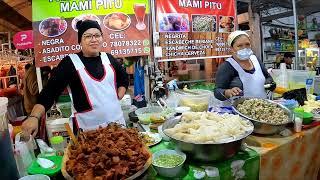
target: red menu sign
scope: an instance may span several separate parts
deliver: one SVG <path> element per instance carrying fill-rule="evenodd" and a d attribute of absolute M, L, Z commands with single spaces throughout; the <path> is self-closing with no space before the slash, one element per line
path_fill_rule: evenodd
<path fill-rule="evenodd" d="M 236 25 L 236 20 L 235 18 L 236 14 L 234 1 L 228 0 L 156 0 L 157 14 L 157 28 L 160 33 L 160 46 L 162 47 L 163 59 L 192 58 L 190 57 L 217 57 L 227 55 L 229 54 L 230 49 L 227 45 L 227 38 L 230 32 L 234 32 Z"/>

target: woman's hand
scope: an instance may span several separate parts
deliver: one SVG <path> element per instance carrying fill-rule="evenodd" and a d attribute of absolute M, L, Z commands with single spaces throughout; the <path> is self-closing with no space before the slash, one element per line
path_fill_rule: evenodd
<path fill-rule="evenodd" d="M 236 87 L 233 87 L 235 88 L 225 90 L 225 92 L 224 93 L 227 98 L 230 98 L 234 96 L 239 96 L 241 94 L 242 90 L 240 88 Z"/>
<path fill-rule="evenodd" d="M 28 137 L 31 135 L 34 137 L 37 135 L 38 131 L 38 126 L 39 122 L 37 121 L 40 121 L 36 118 L 34 117 L 30 117 L 28 118 L 23 122 L 22 127 L 22 131 L 25 136 Z"/>
<path fill-rule="evenodd" d="M 39 122 L 41 118 L 45 113 L 45 108 L 44 106 L 40 104 L 36 104 L 33 108 L 33 109 L 30 116 L 23 122 L 22 127 L 22 131 L 24 135 L 24 136 L 29 137 L 31 134 L 34 138 L 36 136 L 38 132 Z"/>
<path fill-rule="evenodd" d="M 126 92 L 126 88 L 124 87 L 119 87 L 118 90 L 118 99 L 121 100 L 124 96 Z"/>

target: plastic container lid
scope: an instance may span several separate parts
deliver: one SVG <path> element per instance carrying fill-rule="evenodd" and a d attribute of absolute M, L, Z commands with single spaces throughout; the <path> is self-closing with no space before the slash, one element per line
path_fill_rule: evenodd
<path fill-rule="evenodd" d="M 211 92 L 213 91 L 198 89 L 191 89 L 193 90 L 189 90 L 195 93 L 198 93 L 196 94 L 189 93 L 187 92 L 183 92 L 182 90 L 182 94 L 180 93 L 177 94 L 182 98 L 206 98 L 214 93 Z"/>
<path fill-rule="evenodd" d="M 64 140 L 62 136 L 54 136 L 51 138 L 50 139 L 51 144 L 60 144 L 60 143 L 64 142 Z"/>
<path fill-rule="evenodd" d="M 62 164 L 62 161 L 63 157 L 61 156 L 51 156 L 47 157 L 44 157 L 47 159 L 53 161 L 55 165 L 51 168 L 46 168 L 48 169 L 43 168 L 37 163 L 37 159 L 33 160 L 33 161 L 29 167 L 28 168 L 28 174 L 43 174 L 47 175 L 51 177 L 56 175 L 56 174 L 60 173 Z"/>
<path fill-rule="evenodd" d="M 63 125 L 63 127 L 65 123 L 69 123 L 69 118 L 61 118 L 57 119 L 51 120 L 46 121 L 46 124 L 52 126 Z"/>
<path fill-rule="evenodd" d="M 186 106 L 182 106 L 180 107 L 176 107 L 175 109 L 177 113 L 182 113 L 191 111 L 191 108 Z"/>

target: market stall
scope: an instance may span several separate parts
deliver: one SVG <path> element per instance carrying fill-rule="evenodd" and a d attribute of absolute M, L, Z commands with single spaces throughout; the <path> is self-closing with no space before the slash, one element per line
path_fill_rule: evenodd
<path fill-rule="evenodd" d="M 266 0 L 258 1 L 253 4 L 255 11 L 261 12 L 262 42 L 262 46 L 264 63 L 269 67 L 275 67 L 279 66 L 279 62 L 283 59 L 285 53 L 296 54 L 292 66 L 293 69 L 302 70 L 316 70 L 319 55 L 318 54 L 319 47 L 317 41 L 319 32 L 318 23 L 319 10 L 316 8 L 319 2 L 310 0 L 296 1 L 285 1 L 281 4 L 273 4 L 269 6 L 270 1 Z"/>
<path fill-rule="evenodd" d="M 224 154 L 231 153 L 227 157 L 216 159 L 222 155 L 217 152 L 222 150 L 216 149 L 211 151 L 210 143 L 204 145 L 208 147 L 201 151 L 201 142 L 193 144 L 197 154 L 192 154 L 189 149 L 194 148 L 190 145 L 187 150 L 177 142 L 176 138 L 182 138 L 175 135 L 180 127 L 174 126 L 176 130 L 172 131 L 173 135 L 166 131 L 166 127 L 161 127 L 157 129 L 160 131 L 152 130 L 151 126 L 154 121 L 158 122 L 161 120 L 155 120 L 156 113 L 150 113 L 142 118 L 151 117 L 151 125 L 143 121 L 139 122 L 141 130 L 147 129 L 147 132 L 142 133 L 141 137 L 144 143 L 149 146 L 153 156 L 152 166 L 150 166 L 147 172 L 141 175 L 146 178 L 166 179 L 172 177 L 183 179 L 215 178 L 226 179 L 240 178 L 249 179 L 270 179 L 270 177 L 277 179 L 316 179 L 319 171 L 319 166 L 320 160 L 317 154 L 318 150 L 318 146 L 311 142 L 317 142 L 320 137 L 320 131 L 319 127 L 304 126 L 305 129 L 301 132 L 295 133 L 291 125 L 286 128 L 287 134 L 282 133 L 278 134 L 261 135 L 260 133 L 253 133 L 244 140 L 241 149 L 229 149 L 225 146 L 233 142 L 231 141 L 222 146 Z M 170 149 L 178 152 L 183 151 L 187 156 L 180 171 L 170 172 L 169 168 L 165 171 L 159 169 L 155 159 L 157 153 L 162 152 L 166 152 Z M 226 115 L 222 116 L 218 114 L 210 113 L 205 114 L 210 122 L 216 120 L 213 118 L 229 117 L 232 115 Z M 189 115 L 196 116 L 191 119 L 197 118 L 197 114 L 201 114 L 200 119 L 194 121 L 202 121 L 203 115 L 201 112 L 195 113 L 183 114 L 187 119 Z M 172 120 L 165 120 L 163 126 L 172 125 Z M 207 154 L 205 159 L 200 160 L 202 156 L 197 156 L 203 153 Z M 255 126 L 254 132 L 258 132 L 259 127 Z M 195 139 L 186 140 L 185 138 L 184 142 L 195 141 Z M 181 121 L 179 116 L 177 120 Z M 170 136 L 169 140 L 166 135 Z"/>
<path fill-rule="evenodd" d="M 25 65 L 29 63 L 32 64 L 32 56 L 26 56 L 15 53 L 9 50 L 1 51 L 0 56 L 0 63 L 1 73 L 0 82 L 1 80 L 0 95 L 2 97 L 6 97 L 9 99 L 8 108 L 8 118 L 13 124 L 17 117 L 24 116 L 23 99 L 21 95 L 22 93 L 21 89 L 24 76 L 25 72 Z"/>
<path fill-rule="evenodd" d="M 181 169 L 173 175 L 167 172 L 158 171 L 157 166 L 148 165 L 149 169 L 145 173 L 141 173 L 142 177 L 148 178 L 165 179 L 172 177 L 183 179 L 216 178 L 225 179 L 241 178 L 248 179 L 270 179 L 271 176 L 275 179 L 316 179 L 318 173 L 320 160 L 317 155 L 318 147 L 314 142 L 318 141 L 320 137 L 320 130 L 318 126 L 314 128 L 306 129 L 299 133 L 294 133 L 292 128 L 288 128 L 294 134 L 284 136 L 282 135 L 274 135 L 262 136 L 258 134 L 252 134 L 243 141 L 246 145 L 237 150 L 230 152 L 234 155 L 215 161 L 199 161 L 192 155 L 183 150 L 187 154 L 186 159 Z M 154 133 L 148 132 L 141 136 L 142 140 L 141 143 L 150 146 L 150 150 L 153 155 L 164 150 L 171 150 L 178 151 L 182 149 L 177 145 L 175 140 L 166 139 L 167 137 L 160 135 L 160 140 L 154 137 L 159 136 L 154 130 L 150 130 Z M 88 134 L 78 136 L 80 142 L 85 143 L 87 139 L 91 139 L 95 137 Z M 87 147 L 95 151 L 95 144 Z M 209 151 L 206 148 L 207 153 L 215 153 L 218 151 Z M 51 176 L 56 178 L 57 174 Z M 145 124 L 143 127 L 150 126 Z M 68 153 L 67 149 L 64 154 Z M 153 159 L 152 164 L 156 161 Z M 53 146 L 56 150 L 57 146 Z"/>

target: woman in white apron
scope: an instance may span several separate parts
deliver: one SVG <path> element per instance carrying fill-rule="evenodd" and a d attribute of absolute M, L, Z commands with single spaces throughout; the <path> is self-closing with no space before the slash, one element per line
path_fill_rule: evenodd
<path fill-rule="evenodd" d="M 246 32 L 240 31 L 235 31 L 230 34 L 228 38 L 228 45 L 231 47 L 232 57 L 228 58 L 218 69 L 216 76 L 216 88 L 214 92 L 216 98 L 222 101 L 235 96 L 239 96 L 261 98 L 266 98 L 266 90 L 264 87 L 265 84 L 271 84 L 268 90 L 274 90 L 276 86 L 272 78 L 268 73 L 262 62 L 259 61 L 251 49 L 251 45 L 250 41 L 249 36 Z"/>
<path fill-rule="evenodd" d="M 46 111 L 50 109 L 54 102 L 59 96 L 65 88 L 68 88 L 72 101 L 72 108 L 73 114 L 71 123 L 75 130 L 79 129 L 88 130 L 95 129 L 101 126 L 105 126 L 111 123 L 116 123 L 125 125 L 123 114 L 119 101 L 125 94 L 128 83 L 128 75 L 123 67 L 109 54 L 101 52 L 103 39 L 102 35 L 102 31 L 99 25 L 96 21 L 86 20 L 77 22 L 78 36 L 78 42 L 82 47 L 82 51 L 76 54 L 71 54 L 63 59 L 59 64 L 49 80 L 47 85 L 40 93 L 37 104 L 33 108 L 31 114 L 22 126 L 22 130 L 27 134 L 37 135 L 39 121 Z"/>

